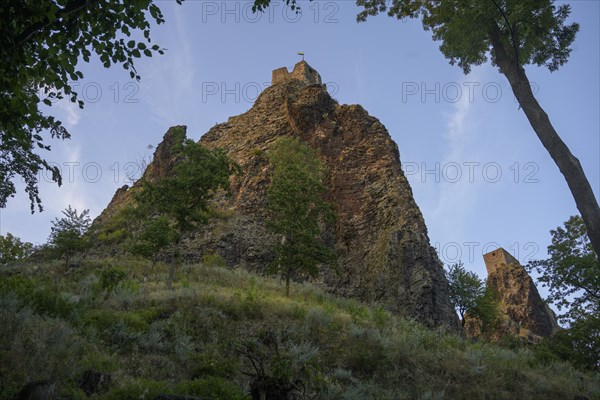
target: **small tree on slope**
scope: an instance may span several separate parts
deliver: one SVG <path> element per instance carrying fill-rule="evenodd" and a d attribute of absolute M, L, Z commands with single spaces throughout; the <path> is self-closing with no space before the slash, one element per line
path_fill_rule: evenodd
<path fill-rule="evenodd" d="M 285 277 L 286 285 L 286 296 L 289 296 L 290 279 L 298 272 L 314 276 L 318 273 L 318 265 L 336 266 L 337 258 L 334 251 L 320 242 L 321 222 L 331 221 L 334 217 L 330 204 L 323 199 L 326 189 L 323 181 L 324 175 L 321 163 L 316 153 L 299 139 L 286 137 L 278 140 L 271 148 L 268 155 L 273 168 L 271 185 L 268 191 L 268 207 L 270 214 L 267 226 L 269 230 L 280 237 L 280 241 L 274 246 L 276 256 L 273 267 Z"/>
<path fill-rule="evenodd" d="M 233 163 L 221 149 L 210 150 L 190 139 L 185 139 L 185 128 L 179 128 L 179 143 L 171 148 L 171 156 L 176 160 L 172 175 L 154 182 L 147 180 L 143 181 L 141 190 L 136 197 L 138 204 L 137 212 L 141 218 L 148 220 L 156 219 L 154 222 L 146 222 L 142 227 L 142 232 L 138 240 L 138 244 L 142 245 L 145 239 L 147 246 L 143 252 L 154 257 L 165 248 L 170 248 L 172 253 L 167 286 L 170 290 L 173 281 L 176 267 L 179 262 L 179 245 L 183 234 L 189 231 L 199 224 L 206 222 L 210 199 L 218 189 L 229 190 L 229 177 L 238 170 L 237 165 Z M 170 231 L 161 238 L 158 228 L 162 223 Z"/>

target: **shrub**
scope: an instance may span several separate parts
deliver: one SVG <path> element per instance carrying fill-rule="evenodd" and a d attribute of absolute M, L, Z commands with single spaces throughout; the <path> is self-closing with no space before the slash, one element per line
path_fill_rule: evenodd
<path fill-rule="evenodd" d="M 226 264 L 223 258 L 217 253 L 210 253 L 212 254 L 207 254 L 202 257 L 201 261 L 202 265 L 209 267 L 218 267 L 222 268 L 226 267 Z"/>
<path fill-rule="evenodd" d="M 382 329 L 383 329 L 388 326 L 391 320 L 391 317 L 389 313 L 384 309 L 380 306 L 377 306 L 373 311 L 373 316 L 372 314 L 373 321 L 377 327 L 377 328 Z"/>
<path fill-rule="evenodd" d="M 253 398 L 257 396 L 266 396 L 266 398 L 277 398 L 286 399 L 301 391 L 310 398 L 321 380 L 319 361 L 319 349 L 308 342 L 294 343 L 295 332 L 288 329 L 282 329 L 276 331 L 268 330 L 261 332 L 256 339 L 252 338 L 245 339 L 241 344 L 235 346 L 235 350 L 244 358 L 245 364 L 243 374 L 252 378 L 250 385 Z"/>
<path fill-rule="evenodd" d="M 9 277 L 0 280 L 0 294 L 13 294 L 38 313 L 55 317 L 62 317 L 66 318 L 70 317 L 75 309 L 75 305 L 69 301 L 54 288 L 49 287 L 45 282 L 39 280 L 17 275 Z"/>
<path fill-rule="evenodd" d="M 107 400 L 141 400 L 139 399 L 151 400 L 160 394 L 171 393 L 170 387 L 167 382 L 139 378 L 128 382 L 123 385 L 115 388 L 102 397 Z"/>
<path fill-rule="evenodd" d="M 176 386 L 176 393 L 181 394 L 206 398 L 213 400 L 241 400 L 247 398 L 239 386 L 220 377 L 207 377 L 207 378 L 190 381 L 186 381 L 182 382 Z"/>
<path fill-rule="evenodd" d="M 109 292 L 113 290 L 120 283 L 125 279 L 127 275 L 124 269 L 120 267 L 113 267 L 108 269 L 100 270 L 98 274 L 100 279 L 100 286 L 104 291 Z"/>
<path fill-rule="evenodd" d="M 594 371 L 600 371 L 600 317 L 591 315 L 576 321 L 567 329 L 561 330 L 545 340 L 536 350 L 539 358 L 548 361 L 556 357 L 569 362 L 577 367 Z"/>
<path fill-rule="evenodd" d="M 4 389 L 2 393 L 3 398 L 10 399 L 26 382 L 34 380 L 54 380 L 60 384 L 70 381 L 79 373 L 81 356 L 90 350 L 86 343 L 69 323 L 60 319 L 42 316 L 36 313 L 32 308 L 21 302 L 14 296 L 0 295 L 0 306 L 2 323 L 0 323 L 0 364 Z"/>
<path fill-rule="evenodd" d="M 230 358 L 223 354 L 222 349 L 215 349 L 215 351 L 209 351 L 195 354 L 192 356 L 191 363 L 193 366 L 192 377 L 199 378 L 206 376 L 211 376 L 225 378 L 230 378 L 234 376 L 236 371 L 236 360 Z"/>
<path fill-rule="evenodd" d="M 0 264 L 4 264 L 12 262 L 19 261 L 27 257 L 31 252 L 33 248 L 32 244 L 27 242 L 23 242 L 17 237 L 8 232 L 6 236 L 0 235 Z"/>
<path fill-rule="evenodd" d="M 388 360 L 387 354 L 388 350 L 385 342 L 378 330 L 370 328 L 364 328 L 356 326 L 352 326 L 349 333 L 348 340 L 344 357 L 346 361 L 347 368 L 357 375 L 363 378 L 372 376 L 379 370 L 385 370 Z"/>
<path fill-rule="evenodd" d="M 366 325 L 369 320 L 369 309 L 365 306 L 358 303 L 357 301 L 351 300 L 348 305 L 347 309 L 352 318 L 353 322 L 360 325 Z"/>

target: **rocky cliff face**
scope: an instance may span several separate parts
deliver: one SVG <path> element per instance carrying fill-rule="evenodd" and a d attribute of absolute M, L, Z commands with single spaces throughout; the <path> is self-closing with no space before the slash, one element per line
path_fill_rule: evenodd
<path fill-rule="evenodd" d="M 554 313 L 543 301 L 531 277 L 515 258 L 510 255 L 506 250 L 500 248 L 484 255 L 488 275 L 486 286 L 495 292 L 499 304 L 500 320 L 497 327 L 489 335 L 490 339 L 497 340 L 506 335 L 513 335 L 529 342 L 535 342 L 544 337 L 550 336 L 559 328 Z M 476 337 L 481 335 L 481 322 L 474 318 L 466 318 L 465 328 L 468 336 Z"/>
<path fill-rule="evenodd" d="M 449 299 L 442 265 L 430 244 L 422 215 L 413 198 L 409 183 L 401 170 L 398 149 L 383 125 L 358 105 L 339 105 L 329 95 L 323 85 L 311 85 L 298 80 L 285 80 L 266 89 L 258 98 L 251 110 L 214 127 L 201 138 L 201 143 L 210 148 L 222 148 L 241 166 L 243 174 L 231 178 L 232 196 L 218 198 L 219 215 L 186 239 L 184 251 L 190 259 L 200 259 L 203 254 L 218 252 L 229 265 L 260 271 L 272 260 L 272 246 L 275 240 L 265 229 L 265 201 L 270 179 L 270 167 L 265 155 L 276 138 L 287 135 L 299 136 L 318 151 L 328 170 L 328 200 L 334 204 L 338 215 L 336 226 L 328 227 L 322 239 L 337 250 L 339 257 L 339 273 L 325 271 L 316 279 L 318 284 L 337 294 L 380 303 L 390 310 L 413 317 L 430 325 L 445 325 L 454 329 L 458 327 L 458 320 Z M 169 130 L 148 171 L 163 171 L 170 161 L 160 156 L 178 127 Z M 101 225 L 127 197 L 127 188 L 122 188 L 95 225 Z"/>

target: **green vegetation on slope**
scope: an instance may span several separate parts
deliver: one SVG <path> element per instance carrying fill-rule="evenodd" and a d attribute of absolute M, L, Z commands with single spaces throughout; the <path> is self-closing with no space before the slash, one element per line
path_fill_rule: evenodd
<path fill-rule="evenodd" d="M 415 322 L 391 315 L 383 310 L 324 293 L 310 284 L 292 284 L 289 298 L 285 296 L 281 282 L 242 271 L 223 268 L 216 257 L 208 257 L 203 264 L 181 266 L 172 291 L 163 287 L 169 267 L 158 264 L 150 271 L 147 263 L 132 259 L 107 259 L 85 262 L 82 267 L 65 272 L 60 263 L 23 265 L 0 270 L 0 375 L 2 383 L 0 399 L 11 399 L 27 383 L 34 380 L 54 380 L 61 399 L 152 399 L 160 393 L 188 394 L 216 400 L 251 399 L 251 392 L 264 391 L 287 393 L 289 399 L 571 399 L 578 394 L 600 399 L 600 382 L 598 376 L 576 370 L 570 365 L 526 348 L 510 349 L 483 343 L 473 343 L 439 330 L 430 330 Z M 107 391 L 87 397 L 78 386 L 83 372 L 88 369 L 110 373 L 113 381 Z"/>

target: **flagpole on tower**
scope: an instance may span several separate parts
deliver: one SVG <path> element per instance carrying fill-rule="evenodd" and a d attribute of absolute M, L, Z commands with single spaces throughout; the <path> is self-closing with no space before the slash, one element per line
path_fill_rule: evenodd
<path fill-rule="evenodd" d="M 304 61 L 304 52 L 298 52 L 297 54 L 302 56 L 302 61 Z"/>

